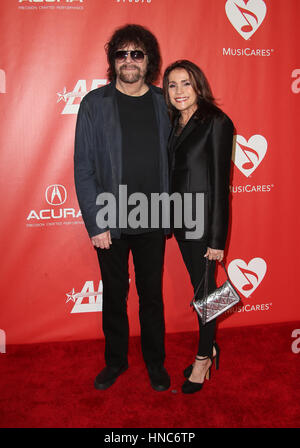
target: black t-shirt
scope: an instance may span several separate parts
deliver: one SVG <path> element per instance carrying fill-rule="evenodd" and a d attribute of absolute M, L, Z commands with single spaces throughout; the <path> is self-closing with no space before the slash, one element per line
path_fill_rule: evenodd
<path fill-rule="evenodd" d="M 148 224 L 147 228 L 128 229 L 121 229 L 122 233 L 142 233 L 155 229 L 151 229 L 150 202 L 150 193 L 160 193 L 159 155 L 160 157 L 159 144 L 159 134 L 152 96 L 150 89 L 144 95 L 137 97 L 126 95 L 117 90 L 117 99 L 121 126 L 122 134 L 122 184 L 127 186 L 127 193 L 128 197 L 133 193 L 139 192 L 144 194 L 148 200 Z M 127 208 L 128 213 L 137 206 L 133 205 Z M 141 204 L 137 201 L 137 205 Z"/>

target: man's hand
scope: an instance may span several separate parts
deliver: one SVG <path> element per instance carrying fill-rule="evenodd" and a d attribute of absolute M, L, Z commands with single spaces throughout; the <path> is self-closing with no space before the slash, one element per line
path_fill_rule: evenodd
<path fill-rule="evenodd" d="M 91 240 L 92 244 L 96 247 L 102 249 L 109 249 L 111 244 L 112 244 L 111 238 L 110 231 L 107 231 L 105 232 L 92 237 Z"/>
<path fill-rule="evenodd" d="M 206 254 L 203 256 L 206 257 L 210 260 L 215 260 L 222 261 L 224 257 L 224 250 L 213 249 L 208 247 L 207 250 Z"/>

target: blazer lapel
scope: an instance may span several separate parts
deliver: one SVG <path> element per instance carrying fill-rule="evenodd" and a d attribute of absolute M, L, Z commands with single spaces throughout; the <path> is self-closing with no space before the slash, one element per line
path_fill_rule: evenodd
<path fill-rule="evenodd" d="M 170 133 L 171 127 L 167 112 L 165 103 L 162 94 L 156 92 L 150 84 L 150 88 L 154 102 L 154 107 L 158 126 L 160 143 L 161 151 L 165 153 L 166 147 L 166 143 Z"/>
<path fill-rule="evenodd" d="M 168 160 L 167 145 L 168 139 L 171 129 L 171 127 L 164 99 L 161 93 L 157 93 L 151 85 L 150 85 L 153 101 L 157 122 L 159 132 L 160 154 L 160 192 L 168 191 Z"/>
<path fill-rule="evenodd" d="M 178 121 L 179 118 L 177 117 L 174 122 L 168 141 L 167 148 L 168 148 L 168 152 L 169 156 L 171 156 L 174 150 L 174 148 L 175 132 L 177 127 Z"/>
<path fill-rule="evenodd" d="M 174 150 L 175 152 L 182 143 L 191 133 L 197 126 L 193 115 L 189 120 L 187 124 L 186 124 L 178 138 L 174 147 Z"/>
<path fill-rule="evenodd" d="M 121 127 L 117 103 L 116 96 L 115 87 L 114 83 L 111 83 L 111 87 L 103 98 L 102 107 L 103 115 L 102 113 L 103 121 L 104 134 L 106 141 L 106 143 L 111 160 L 112 169 L 116 184 L 121 184 L 122 176 L 122 138 Z"/>

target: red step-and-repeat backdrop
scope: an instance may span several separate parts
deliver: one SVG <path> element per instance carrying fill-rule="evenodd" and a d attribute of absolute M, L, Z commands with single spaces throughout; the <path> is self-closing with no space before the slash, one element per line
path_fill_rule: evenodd
<path fill-rule="evenodd" d="M 191 59 L 204 70 L 221 107 L 234 121 L 236 132 L 232 163 L 231 198 L 232 214 L 226 262 L 231 279 L 244 300 L 220 320 L 220 328 L 297 320 L 300 316 L 298 292 L 299 206 L 299 129 L 300 73 L 299 30 L 300 0 L 0 0 L 1 49 L 0 53 L 1 247 L 1 293 L 0 318 L 1 338 L 6 337 L 7 344 L 96 338 L 101 337 L 102 283 L 96 255 L 83 224 L 75 193 L 73 177 L 73 150 L 75 125 L 80 101 L 87 92 L 107 83 L 104 45 L 116 28 L 127 23 L 136 23 L 148 27 L 157 37 L 160 43 L 164 69 L 170 63 L 180 58 Z M 168 333 L 195 330 L 198 325 L 189 305 L 192 295 L 192 289 L 176 243 L 172 238 L 167 243 L 164 274 L 164 289 L 166 328 Z M 131 335 L 139 334 L 138 299 L 135 287 L 133 266 L 130 258 L 131 283 L 128 306 Z M 219 269 L 218 282 L 224 281 L 224 274 Z"/>

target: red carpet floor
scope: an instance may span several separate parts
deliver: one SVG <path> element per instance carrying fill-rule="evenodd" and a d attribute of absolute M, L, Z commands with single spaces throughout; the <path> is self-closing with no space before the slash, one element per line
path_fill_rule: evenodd
<path fill-rule="evenodd" d="M 164 392 L 156 392 L 151 388 L 141 355 L 139 338 L 131 338 L 130 343 L 129 369 L 107 391 L 97 391 L 93 386 L 94 378 L 103 366 L 103 341 L 62 342 L 31 345 L 8 346 L 6 354 L 0 354 L 1 375 L 0 428 L 198 428 L 300 428 L 300 355 L 292 352 L 292 331 L 300 326 L 299 322 L 267 326 L 258 326 L 218 330 L 218 340 L 221 350 L 219 371 L 212 370 L 212 379 L 206 382 L 201 392 L 190 396 L 182 394 L 180 388 L 183 381 L 182 369 L 193 360 L 197 339 L 197 333 L 180 333 L 166 336 L 167 359 L 165 364 L 171 376 L 171 388 Z"/>

